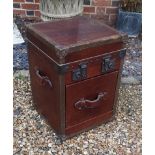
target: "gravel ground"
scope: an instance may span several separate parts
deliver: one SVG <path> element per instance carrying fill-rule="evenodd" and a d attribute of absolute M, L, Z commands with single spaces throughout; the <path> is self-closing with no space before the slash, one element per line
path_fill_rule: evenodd
<path fill-rule="evenodd" d="M 14 144 L 13 149 L 14 155 L 71 155 L 142 155 L 142 141 L 141 143 L 142 135 L 142 124 L 141 120 L 142 115 L 141 102 L 141 85 L 121 85 L 119 92 L 119 99 L 117 108 L 116 119 L 108 123 L 98 126 L 98 127 L 83 133 L 70 139 L 65 141 L 61 144 L 59 140 L 49 125 L 47 125 L 43 117 L 39 115 L 33 106 L 32 101 L 30 83 L 29 79 L 21 76 L 14 78 Z"/>

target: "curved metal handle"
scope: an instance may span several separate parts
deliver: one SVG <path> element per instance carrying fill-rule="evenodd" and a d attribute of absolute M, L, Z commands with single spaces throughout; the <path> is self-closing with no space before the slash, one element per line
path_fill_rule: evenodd
<path fill-rule="evenodd" d="M 104 96 L 108 93 L 104 92 L 100 92 L 95 100 L 88 100 L 83 98 L 78 101 L 75 103 L 75 107 L 79 110 L 86 109 L 90 109 L 98 107 L 103 103 L 103 100 Z"/>
<path fill-rule="evenodd" d="M 52 84 L 52 83 L 48 77 L 40 73 L 42 72 L 38 69 L 35 69 L 35 72 L 38 78 L 39 83 L 43 86 L 51 88 L 53 87 Z"/>

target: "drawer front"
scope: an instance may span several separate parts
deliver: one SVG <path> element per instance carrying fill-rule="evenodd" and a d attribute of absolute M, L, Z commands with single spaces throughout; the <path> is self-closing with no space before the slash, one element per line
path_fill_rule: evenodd
<path fill-rule="evenodd" d="M 110 73 L 86 80 L 72 84 L 66 86 L 66 128 L 68 128 L 81 123 L 86 122 L 89 120 L 90 125 L 95 123 L 94 121 L 93 123 L 94 117 L 96 121 L 102 120 L 100 119 L 102 114 L 103 115 L 113 111 L 114 100 L 118 74 L 118 70 Z M 92 118 L 92 122 L 90 121 Z"/>
<path fill-rule="evenodd" d="M 122 58 L 124 57 L 125 53 L 125 49 L 121 49 L 123 50 L 115 51 L 111 53 L 106 54 L 83 60 L 70 64 L 69 64 L 67 73 L 65 75 L 65 81 L 66 85 L 77 82 L 90 78 L 104 74 L 106 74 L 115 71 L 119 70 Z"/>

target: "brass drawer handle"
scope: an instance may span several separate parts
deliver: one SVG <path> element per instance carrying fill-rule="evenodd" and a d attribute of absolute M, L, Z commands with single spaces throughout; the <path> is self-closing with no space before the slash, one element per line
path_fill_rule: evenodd
<path fill-rule="evenodd" d="M 104 96 L 108 93 L 104 92 L 100 92 L 95 100 L 88 100 L 83 98 L 76 102 L 75 104 L 75 108 L 77 108 L 79 110 L 86 109 L 90 109 L 99 107 L 103 102 Z"/>
<path fill-rule="evenodd" d="M 52 83 L 49 78 L 42 73 L 39 69 L 35 68 L 35 74 L 36 74 L 38 78 L 38 82 L 39 82 L 41 86 L 46 86 L 44 87 L 52 88 L 53 87 Z"/>

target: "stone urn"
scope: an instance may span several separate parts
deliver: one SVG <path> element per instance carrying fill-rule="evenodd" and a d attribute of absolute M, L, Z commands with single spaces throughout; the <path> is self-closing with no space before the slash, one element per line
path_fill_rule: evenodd
<path fill-rule="evenodd" d="M 83 0 L 41 0 L 40 3 L 40 7 L 41 17 L 43 21 L 53 20 L 58 19 L 67 18 L 79 15 L 83 12 Z"/>

